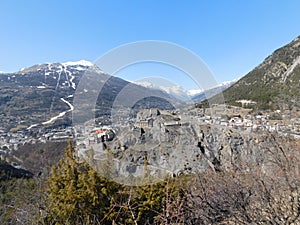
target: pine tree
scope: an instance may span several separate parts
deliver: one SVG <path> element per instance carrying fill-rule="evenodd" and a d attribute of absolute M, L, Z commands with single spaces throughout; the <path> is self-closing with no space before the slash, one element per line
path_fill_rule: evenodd
<path fill-rule="evenodd" d="M 71 141 L 66 149 L 64 159 L 60 160 L 57 166 L 52 168 L 52 173 L 47 182 L 48 188 L 48 197 L 49 201 L 48 208 L 48 215 L 44 222 L 47 224 L 100 224 L 111 224 L 109 214 L 111 205 L 118 191 L 119 185 L 102 177 L 98 176 L 97 172 L 85 162 L 81 162 L 76 155 L 71 143 Z"/>

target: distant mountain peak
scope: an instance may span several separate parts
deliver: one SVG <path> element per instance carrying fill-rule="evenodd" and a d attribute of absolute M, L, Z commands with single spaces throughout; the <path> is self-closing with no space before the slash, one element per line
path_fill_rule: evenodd
<path fill-rule="evenodd" d="M 201 101 L 214 95 L 218 94 L 226 89 L 232 85 L 240 79 L 241 78 L 238 78 L 231 81 L 226 81 L 219 84 L 206 90 L 200 89 L 201 88 L 197 89 L 186 90 L 179 85 L 173 84 L 171 83 L 167 85 L 157 83 L 153 83 L 150 81 L 138 81 L 134 82 L 135 84 L 148 88 L 153 89 L 160 90 L 165 92 L 173 97 L 182 101 L 197 101 L 195 102 Z"/>
<path fill-rule="evenodd" d="M 202 89 L 191 89 L 187 91 L 187 94 L 192 97 L 198 94 L 203 93 L 204 90 Z"/>
<path fill-rule="evenodd" d="M 222 92 L 228 88 L 236 83 L 240 78 L 237 78 L 231 81 L 225 81 L 209 89 L 205 90 L 199 90 L 197 94 L 195 89 L 192 91 L 196 94 L 192 95 L 191 94 L 192 99 L 196 102 L 199 102 L 205 100 L 205 99 L 213 97 L 213 96 L 218 94 Z"/>
<path fill-rule="evenodd" d="M 98 69 L 97 65 L 89 61 L 84 60 L 80 60 L 78 61 L 71 61 L 60 63 L 62 62 L 48 62 L 31 66 L 32 67 L 23 68 L 16 72 L 14 73 L 20 73 L 22 74 L 30 72 L 41 71 L 41 70 L 48 71 L 45 73 L 48 73 L 55 70 L 58 71 L 69 69 L 73 71 L 75 70 L 80 71 L 92 70 L 97 73 L 103 73 L 103 72 L 99 67 Z"/>

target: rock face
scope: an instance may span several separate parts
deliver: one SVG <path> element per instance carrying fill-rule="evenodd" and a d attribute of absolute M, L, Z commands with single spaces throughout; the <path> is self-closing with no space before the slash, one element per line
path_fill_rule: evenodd
<path fill-rule="evenodd" d="M 231 170 L 239 169 L 248 171 L 257 165 L 268 164 L 269 157 L 269 153 L 279 148 L 274 135 L 258 133 L 251 133 L 220 126 L 214 126 L 204 123 L 200 124 L 195 122 L 190 118 L 192 122 L 188 122 L 180 119 L 178 115 L 164 112 L 158 112 L 153 118 L 153 126 L 145 124 L 140 124 L 138 120 L 135 125 L 119 129 L 113 142 L 108 143 L 111 155 L 112 176 L 118 180 L 124 181 L 129 177 L 141 178 L 146 174 L 159 179 L 168 174 L 178 175 L 208 171 Z M 142 121 L 146 119 L 142 115 L 154 115 L 149 112 L 147 113 L 143 112 L 139 117 Z M 101 159 L 104 159 L 106 153 L 104 151 Z"/>

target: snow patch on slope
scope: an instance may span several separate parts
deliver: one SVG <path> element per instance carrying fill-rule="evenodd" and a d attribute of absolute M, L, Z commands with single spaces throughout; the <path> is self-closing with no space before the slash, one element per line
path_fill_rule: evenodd
<path fill-rule="evenodd" d="M 188 90 L 187 93 L 189 96 L 193 96 L 201 93 L 205 90 L 202 89 L 190 89 L 192 90 Z"/>
<path fill-rule="evenodd" d="M 81 61 L 69 62 L 62 63 L 62 65 L 67 66 L 76 66 L 80 65 L 81 66 L 90 67 L 94 65 L 93 63 L 85 60 L 79 60 Z"/>
<path fill-rule="evenodd" d="M 67 110 L 60 113 L 56 116 L 53 117 L 47 121 L 43 122 L 42 121 L 42 125 L 45 125 L 50 124 L 54 122 L 58 119 L 64 116 L 65 114 L 74 110 L 74 106 L 69 102 L 63 98 L 61 98 L 59 99 L 68 105 L 71 108 Z M 32 128 L 32 126 L 29 127 Z"/>

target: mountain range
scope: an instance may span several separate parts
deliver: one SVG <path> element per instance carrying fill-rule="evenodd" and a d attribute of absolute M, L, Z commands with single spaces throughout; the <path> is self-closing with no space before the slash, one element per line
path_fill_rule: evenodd
<path fill-rule="evenodd" d="M 106 74 L 94 64 L 90 62 L 82 60 L 77 62 L 55 63 L 46 63 L 32 66 L 13 73 L 0 73 L 0 121 L 2 124 L 1 130 L 7 131 L 12 130 L 24 129 L 40 124 L 51 127 L 54 123 L 60 126 L 67 126 L 71 124 L 71 118 L 72 104 L 75 92 L 80 80 L 85 73 L 96 75 L 106 81 L 99 97 L 97 101 L 95 115 L 100 116 L 109 116 L 112 107 L 115 99 L 125 86 L 129 86 L 135 90 L 134 94 L 138 95 L 143 92 L 148 96 L 159 95 L 163 98 L 152 98 L 153 104 L 149 104 L 149 99 L 147 99 L 148 107 L 175 108 L 168 100 L 180 99 L 177 102 L 184 101 L 186 96 L 196 102 L 201 102 L 200 106 L 207 103 L 206 98 L 217 99 L 221 91 L 227 104 L 253 108 L 260 110 L 269 109 L 296 109 L 300 107 L 300 95 L 299 91 L 300 85 L 300 35 L 290 43 L 280 48 L 270 55 L 259 65 L 239 80 L 224 83 L 218 86 L 191 96 L 189 92 L 183 90 L 179 87 L 151 87 L 144 84 L 135 84 Z M 146 100 L 144 103 L 135 104 L 139 107 L 145 107 Z M 85 93 L 90 90 L 84 90 Z"/>
<path fill-rule="evenodd" d="M 219 84 L 206 90 L 200 89 L 184 90 L 181 86 L 177 85 L 168 85 L 158 84 L 146 81 L 134 82 L 136 84 L 143 86 L 147 88 L 159 90 L 163 91 L 175 98 L 182 101 L 189 101 L 190 103 L 199 102 L 212 97 L 220 93 L 228 88 L 238 81 L 238 79 L 235 79 L 231 81 L 226 81 Z"/>
<path fill-rule="evenodd" d="M 138 85 L 133 84 L 119 78 L 106 74 L 94 64 L 87 61 L 82 60 L 77 62 L 57 63 L 47 63 L 32 66 L 13 73 L 0 73 L 0 121 L 2 125 L 1 129 L 5 131 L 32 128 L 40 124 L 47 126 L 67 126 L 71 124 L 71 112 L 73 108 L 72 104 L 75 92 L 81 78 L 88 73 L 87 77 L 96 76 L 99 82 L 103 82 L 101 92 L 97 99 L 95 115 L 98 117 L 105 114 L 108 118 L 115 99 L 124 87 L 134 90 L 136 94 L 141 93 L 147 96 L 162 96 L 162 98 L 155 98 L 147 99 L 147 103 L 149 107 L 172 108 L 173 106 L 166 101 L 171 99 L 167 93 L 157 90 L 154 91 Z M 84 94 L 96 90 L 84 90 Z"/>

